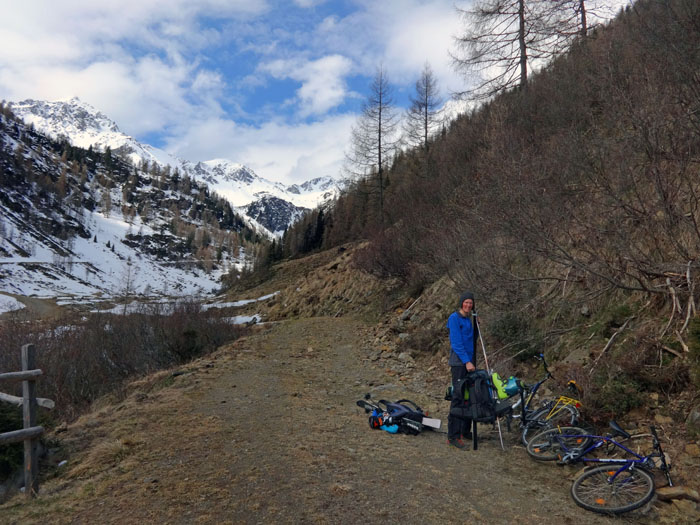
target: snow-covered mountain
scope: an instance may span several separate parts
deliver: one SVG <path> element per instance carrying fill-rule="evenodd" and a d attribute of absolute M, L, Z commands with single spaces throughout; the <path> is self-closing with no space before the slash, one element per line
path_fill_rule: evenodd
<path fill-rule="evenodd" d="M 105 151 L 85 150 L 51 138 L 26 125 L 0 104 L 0 293 L 72 299 L 82 296 L 110 298 L 140 295 L 181 295 L 208 294 L 222 286 L 222 276 L 247 264 L 246 254 L 254 248 L 259 236 L 224 198 L 210 191 L 203 181 L 194 180 L 186 174 L 178 176 L 165 170 L 142 169 Z"/>
<path fill-rule="evenodd" d="M 49 102 L 28 99 L 20 102 L 8 102 L 8 106 L 16 116 L 42 133 L 56 140 L 64 138 L 75 146 L 87 149 L 91 147 L 97 151 L 103 151 L 107 148 L 138 165 L 144 160 L 157 163 L 162 166 L 169 165 L 176 167 L 183 161 L 165 152 L 149 145 L 143 145 L 132 137 L 121 132 L 116 123 L 90 105 L 75 97 L 71 99 Z"/>
<path fill-rule="evenodd" d="M 30 100 L 7 103 L 13 113 L 39 131 L 56 140 L 64 138 L 73 145 L 102 152 L 109 148 L 112 152 L 130 160 L 136 166 L 155 163 L 162 168 L 169 166 L 206 183 L 214 192 L 226 199 L 243 214 L 248 214 L 251 220 L 269 234 L 279 234 L 289 225 L 297 219 L 304 209 L 310 209 L 335 197 L 338 192 L 338 183 L 331 177 L 316 178 L 299 185 L 286 186 L 278 182 L 273 182 L 259 176 L 251 169 L 241 164 L 224 159 L 193 162 L 178 158 L 164 151 L 142 143 L 120 131 L 116 123 L 90 105 L 76 98 L 52 102 Z M 269 231 L 268 226 L 275 228 Z"/>

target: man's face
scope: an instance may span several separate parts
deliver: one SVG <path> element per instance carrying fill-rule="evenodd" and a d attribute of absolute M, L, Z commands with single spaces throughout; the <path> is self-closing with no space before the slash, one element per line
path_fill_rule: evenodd
<path fill-rule="evenodd" d="M 462 309 L 465 313 L 469 313 L 471 312 L 473 308 L 473 304 L 474 304 L 472 299 L 465 299 L 462 303 Z"/>

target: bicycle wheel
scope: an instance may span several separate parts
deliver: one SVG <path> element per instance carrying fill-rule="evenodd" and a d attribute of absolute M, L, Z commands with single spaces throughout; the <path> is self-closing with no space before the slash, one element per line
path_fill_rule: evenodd
<path fill-rule="evenodd" d="M 557 426 L 573 426 L 577 424 L 579 416 L 579 412 L 574 406 L 568 405 L 562 405 L 553 410 L 548 407 L 540 409 L 528 417 L 529 420 L 523 429 L 521 439 L 524 445 L 527 446 L 529 439 L 543 430 Z"/>
<path fill-rule="evenodd" d="M 527 453 L 533 458 L 539 461 L 552 461 L 560 458 L 567 453 L 574 452 L 578 449 L 583 450 L 590 443 L 590 438 L 583 437 L 581 436 L 588 433 L 580 427 L 558 427 L 545 430 L 532 437 L 527 446 Z"/>
<path fill-rule="evenodd" d="M 620 472 L 611 482 L 611 479 L 622 465 L 609 465 L 595 468 L 585 472 L 574 481 L 571 490 L 571 494 L 576 504 L 588 510 L 604 514 L 619 514 L 636 509 L 644 505 L 652 498 L 654 491 L 654 482 L 651 474 L 640 468 L 631 468 Z"/>

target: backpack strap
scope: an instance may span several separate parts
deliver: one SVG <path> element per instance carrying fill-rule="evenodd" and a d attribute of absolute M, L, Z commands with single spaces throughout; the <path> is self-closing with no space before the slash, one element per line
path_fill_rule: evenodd
<path fill-rule="evenodd" d="M 423 412 L 423 411 L 417 404 L 410 400 L 406 399 L 401 399 L 396 402 L 398 403 L 406 403 L 412 406 L 416 411 Z"/>

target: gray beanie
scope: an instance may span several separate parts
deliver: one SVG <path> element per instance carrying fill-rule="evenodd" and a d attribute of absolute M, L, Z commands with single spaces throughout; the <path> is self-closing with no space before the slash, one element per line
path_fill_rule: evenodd
<path fill-rule="evenodd" d="M 459 299 L 459 302 L 457 306 L 457 310 L 461 308 L 462 304 L 466 299 L 471 299 L 474 303 L 474 296 L 472 292 L 467 291 L 463 293 L 462 293 Z"/>

